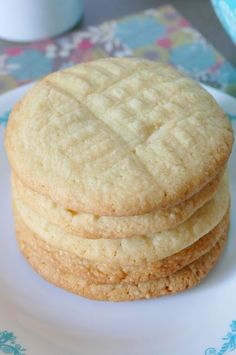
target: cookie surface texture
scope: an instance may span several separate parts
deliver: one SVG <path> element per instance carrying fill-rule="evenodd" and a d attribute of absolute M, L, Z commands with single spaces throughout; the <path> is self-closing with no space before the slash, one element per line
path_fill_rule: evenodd
<path fill-rule="evenodd" d="M 26 186 L 50 198 L 57 203 L 70 210 L 100 215 L 124 216 L 144 214 L 162 208 L 174 205 L 183 201 L 199 191 L 221 171 L 229 156 L 232 144 L 232 129 L 226 116 L 209 94 L 195 82 L 169 66 L 145 60 L 109 58 L 83 64 L 49 75 L 34 86 L 24 98 L 13 109 L 6 132 L 6 147 L 13 170 Z"/>

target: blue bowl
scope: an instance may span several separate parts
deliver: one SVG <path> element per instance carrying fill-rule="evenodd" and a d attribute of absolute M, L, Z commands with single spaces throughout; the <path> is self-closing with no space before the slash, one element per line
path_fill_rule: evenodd
<path fill-rule="evenodd" d="M 217 15 L 223 26 L 230 36 L 235 44 L 236 44 L 236 0 L 211 0 L 212 4 Z"/>

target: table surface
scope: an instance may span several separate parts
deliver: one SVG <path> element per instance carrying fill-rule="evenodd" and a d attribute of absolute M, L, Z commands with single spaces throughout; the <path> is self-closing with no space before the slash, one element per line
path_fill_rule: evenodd
<path fill-rule="evenodd" d="M 0 56 L 0 94 L 16 87 L 38 79 L 52 72 L 84 61 L 91 60 L 104 56 L 119 56 L 128 55 L 163 61 L 175 65 L 198 81 L 217 88 L 231 95 L 236 96 L 236 49 L 219 22 L 209 0 L 112 0 L 84 0 L 84 16 L 75 28 L 61 36 L 34 43 L 13 43 L 0 40 L 0 51 L 4 54 Z M 145 12 L 141 16 L 133 17 L 129 16 L 151 8 L 158 10 Z M 103 22 L 118 19 L 104 26 L 97 26 Z M 96 27 L 94 37 L 94 30 L 88 27 L 92 25 Z M 119 19 L 127 15 L 126 20 Z M 179 16 L 173 8 L 179 11 Z M 216 49 L 211 47 L 211 42 Z M 161 6 L 169 4 L 173 6 Z M 136 35 L 142 30 L 142 34 Z M 188 21 L 184 21 L 184 16 Z M 189 25 L 189 20 L 193 27 Z M 204 37 L 209 41 L 204 41 Z"/>
<path fill-rule="evenodd" d="M 232 64 L 236 66 L 236 48 L 223 29 L 215 14 L 210 2 L 210 0 L 172 0 L 168 1 L 164 0 L 90 0 L 84 0 L 85 5 L 84 16 L 78 28 L 83 29 L 89 25 L 96 25 L 106 20 L 113 19 L 149 8 L 155 8 L 161 5 L 168 3 L 172 5 L 185 17 L 191 22 L 193 26 L 201 32 L 205 38 L 206 38 L 214 45 L 216 49 L 224 55 Z"/>

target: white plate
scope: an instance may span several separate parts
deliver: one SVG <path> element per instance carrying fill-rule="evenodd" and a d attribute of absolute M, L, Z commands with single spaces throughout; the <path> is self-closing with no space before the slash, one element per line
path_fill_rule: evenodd
<path fill-rule="evenodd" d="M 231 228 L 228 245 L 220 262 L 205 280 L 196 288 L 176 295 L 150 300 L 120 303 L 98 302 L 78 297 L 51 285 L 42 279 L 31 269 L 17 250 L 14 234 L 9 185 L 10 171 L 3 145 L 3 128 L 0 128 L 0 174 L 1 178 L 0 191 L 0 334 L 0 354 L 11 353 L 15 355 L 92 355 L 178 355 L 225 354 L 236 347 L 236 322 L 232 323 L 236 318 L 236 225 L 235 221 L 236 201 L 236 149 L 232 154 L 230 165 L 232 200 L 232 207 Z M 15 90 L 0 97 L 0 116 L 12 106 L 24 93 L 30 85 Z M 225 111 L 232 115 L 236 115 L 236 100 L 216 90 L 208 88 Z M 16 344 L 20 344 L 25 350 L 17 348 Z M 11 341 L 13 332 L 17 338 Z M 235 129 L 236 120 L 232 119 Z"/>

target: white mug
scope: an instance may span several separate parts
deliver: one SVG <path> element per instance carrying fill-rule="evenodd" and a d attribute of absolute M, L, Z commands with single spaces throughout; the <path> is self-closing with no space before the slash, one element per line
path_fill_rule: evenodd
<path fill-rule="evenodd" d="M 21 42 L 33 41 L 42 39 L 60 34 L 73 27 L 79 20 L 82 14 L 82 0 L 0 0 L 0 37 L 7 40 L 14 41 L 23 41 Z"/>

